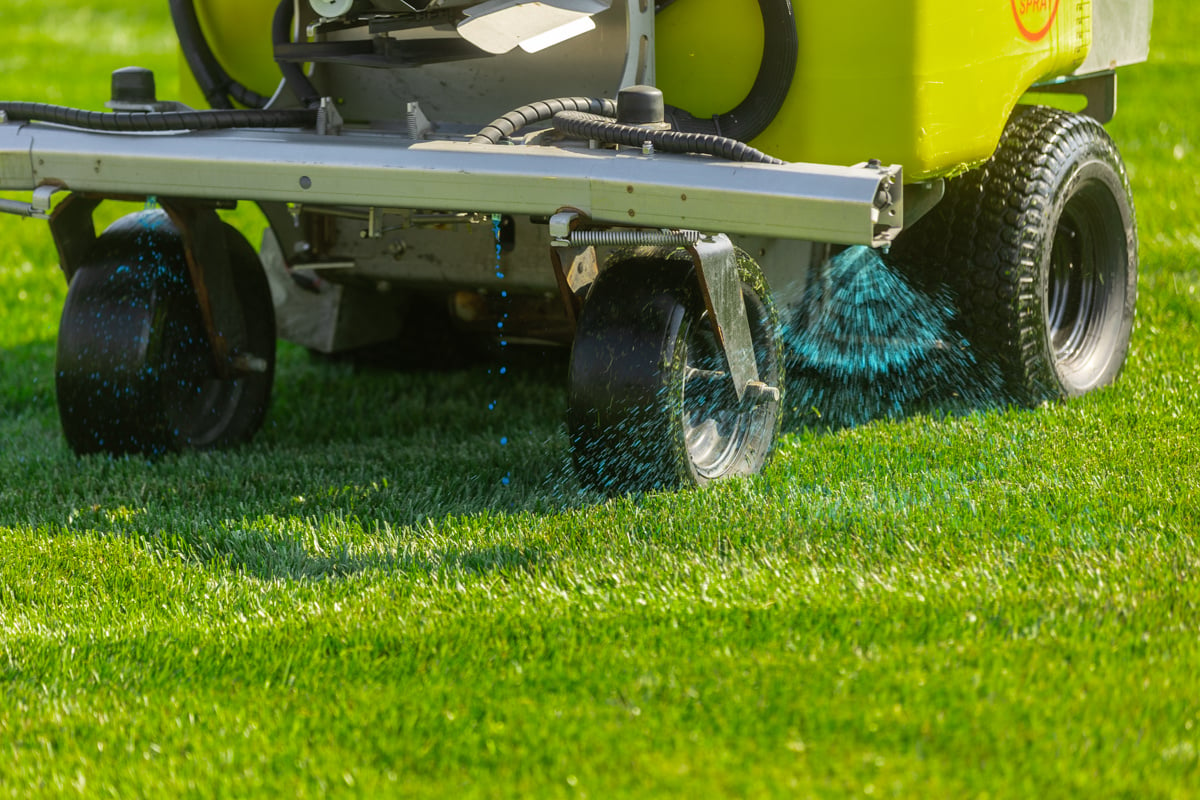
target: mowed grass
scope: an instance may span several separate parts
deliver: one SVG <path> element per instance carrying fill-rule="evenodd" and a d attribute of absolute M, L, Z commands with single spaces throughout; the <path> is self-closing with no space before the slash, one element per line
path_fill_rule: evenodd
<path fill-rule="evenodd" d="M 447 374 L 362 373 L 283 348 L 270 419 L 255 443 L 236 452 L 143 459 L 73 458 L 60 436 L 53 392 L 54 337 L 65 290 L 45 223 L 0 217 L 0 795 L 326 795 L 464 796 L 1185 797 L 1200 796 L 1200 489 L 1200 153 L 1198 6 L 1181 0 L 1158 0 L 1151 62 L 1122 73 L 1121 110 L 1110 128 L 1128 161 L 1138 204 L 1142 259 L 1138 320 L 1130 362 L 1118 386 L 1067 405 L 879 422 L 835 433 L 790 432 L 763 476 L 696 491 L 609 500 L 580 495 L 565 465 L 563 365 L 518 366 L 505 384 L 479 370 Z M 6 4 L 0 35 L 0 97 L 100 107 L 111 68 L 139 62 L 159 70 L 160 95 L 170 96 L 175 59 L 165 6 L 121 0 L 92 5 L 21 0 Z"/>

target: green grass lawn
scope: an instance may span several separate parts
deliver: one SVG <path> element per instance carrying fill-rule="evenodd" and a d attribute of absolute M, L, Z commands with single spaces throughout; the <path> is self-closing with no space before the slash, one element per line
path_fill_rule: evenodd
<path fill-rule="evenodd" d="M 0 217 L 0 796 L 317 796 L 339 792 L 407 796 L 1200 797 L 1200 339 L 1200 6 L 1185 0 L 1158 0 L 1151 62 L 1121 73 L 1121 111 L 1109 128 L 1127 158 L 1138 206 L 1142 258 L 1137 328 L 1127 369 L 1118 386 L 1066 405 L 878 422 L 838 432 L 792 431 L 762 476 L 695 491 L 602 501 L 579 494 L 567 468 L 562 367 L 521 368 L 503 391 L 510 413 L 491 417 L 485 407 L 498 388 L 481 370 L 441 375 L 357 372 L 283 347 L 269 422 L 253 444 L 236 452 L 144 459 L 73 458 L 62 439 L 54 404 L 54 340 L 65 289 L 45 222 Z M 171 94 L 176 60 L 164 3 L 8 1 L 0 28 L 0 97 L 101 107 L 111 69 L 135 62 L 158 70 L 161 96 Z"/>

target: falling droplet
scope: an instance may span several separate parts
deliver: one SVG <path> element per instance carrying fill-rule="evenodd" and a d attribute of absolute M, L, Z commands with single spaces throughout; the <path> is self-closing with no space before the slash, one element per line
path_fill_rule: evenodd
<path fill-rule="evenodd" d="M 495 257 L 495 275 L 498 280 L 505 280 L 505 275 L 501 267 L 502 249 L 501 238 L 503 219 L 500 214 L 493 214 L 491 218 Z M 496 331 L 504 332 L 506 326 L 505 322 L 509 316 L 507 309 L 501 311 L 501 317 L 496 324 Z M 500 480 L 501 485 L 506 486 L 510 485 L 511 471 L 504 473 Z M 505 304 L 510 302 L 507 290 L 500 289 L 499 296 Z M 498 404 L 498 399 L 492 399 L 488 405 L 488 410 L 495 410 Z M 502 364 L 498 368 L 498 374 L 504 376 L 507 372 L 507 366 Z M 500 348 L 506 348 L 508 344 L 507 338 L 499 338 Z M 499 441 L 502 446 L 507 446 L 509 442 L 508 436 L 502 436 Z M 493 372 L 489 368 L 489 374 Z"/>

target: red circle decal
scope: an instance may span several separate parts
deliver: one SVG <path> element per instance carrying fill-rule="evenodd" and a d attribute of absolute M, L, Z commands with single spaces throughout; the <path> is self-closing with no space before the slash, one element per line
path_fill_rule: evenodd
<path fill-rule="evenodd" d="M 1032 42 L 1040 41 L 1048 34 L 1057 14 L 1060 0 L 1010 0 L 1015 21 L 1022 36 Z"/>

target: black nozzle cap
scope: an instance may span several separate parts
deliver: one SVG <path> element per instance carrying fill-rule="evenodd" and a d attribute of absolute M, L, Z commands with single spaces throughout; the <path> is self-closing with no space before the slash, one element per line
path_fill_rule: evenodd
<path fill-rule="evenodd" d="M 151 104 L 156 102 L 156 91 L 154 75 L 151 70 L 140 67 L 126 67 L 113 71 L 111 85 L 111 100 L 116 103 Z"/>
<path fill-rule="evenodd" d="M 659 124 L 663 123 L 665 118 L 665 106 L 662 92 L 654 86 L 635 85 L 620 89 L 617 98 L 617 121 L 624 124 L 636 125 Z"/>

